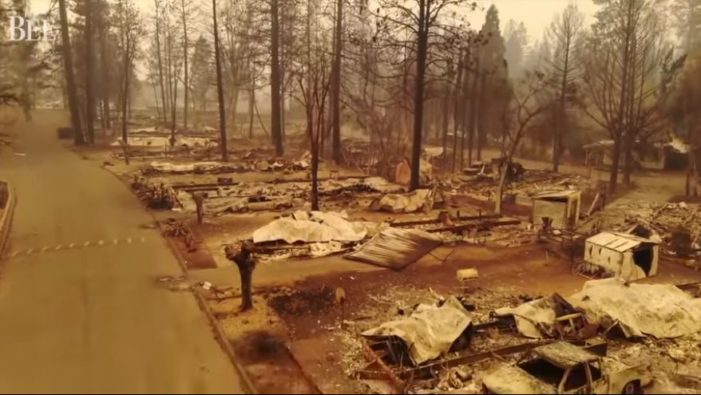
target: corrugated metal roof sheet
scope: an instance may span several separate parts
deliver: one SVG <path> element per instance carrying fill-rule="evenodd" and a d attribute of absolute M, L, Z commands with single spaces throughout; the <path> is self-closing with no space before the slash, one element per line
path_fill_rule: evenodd
<path fill-rule="evenodd" d="M 345 256 L 346 259 L 354 260 L 399 270 L 414 262 L 428 253 L 443 242 L 433 234 L 417 229 L 403 229 L 390 227 L 382 231 L 356 251 Z"/>
<path fill-rule="evenodd" d="M 603 232 L 587 239 L 587 243 L 590 243 L 604 247 L 620 252 L 624 252 L 638 246 L 643 243 L 659 244 L 655 241 L 639 237 L 634 235 L 622 233 L 610 232 Z"/>

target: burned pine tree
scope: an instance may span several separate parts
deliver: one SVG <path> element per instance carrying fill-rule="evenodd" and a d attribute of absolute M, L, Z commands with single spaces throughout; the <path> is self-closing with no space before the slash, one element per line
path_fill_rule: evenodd
<path fill-rule="evenodd" d="M 270 60 L 271 110 L 271 132 L 272 140 L 277 156 L 284 154 L 282 127 L 282 99 L 281 95 L 282 83 L 280 74 L 281 70 L 280 59 L 280 38 L 281 34 L 280 29 L 280 0 L 270 0 L 270 16 L 271 26 L 270 51 L 271 55 Z"/>
<path fill-rule="evenodd" d="M 227 143 L 226 120 L 223 85 L 223 75 L 221 61 L 221 46 L 219 36 L 219 29 L 218 24 L 216 0 L 212 0 L 213 20 L 213 29 L 214 47 L 215 63 L 217 86 L 217 91 L 219 115 L 220 140 L 219 144 L 221 153 L 222 161 L 227 162 L 229 158 Z"/>
<path fill-rule="evenodd" d="M 596 53 L 600 56 L 584 56 L 583 86 L 586 92 L 581 109 L 597 124 L 607 131 L 613 141 L 612 158 L 608 190 L 613 194 L 617 188 L 620 168 L 623 168 L 623 183 L 629 187 L 634 164 L 633 153 L 637 141 L 659 131 L 664 124 L 660 104 L 661 97 L 656 94 L 660 86 L 656 75 L 664 59 L 662 55 L 669 47 L 664 38 L 662 21 L 659 12 L 659 0 L 628 0 L 622 1 L 600 0 L 601 6 L 592 34 L 588 37 L 584 50 L 588 53 Z"/>
<path fill-rule="evenodd" d="M 558 173 L 565 139 L 571 128 L 571 115 L 568 114 L 568 110 L 571 106 L 576 89 L 576 85 L 581 73 L 581 58 L 576 54 L 577 46 L 581 39 L 584 21 L 584 16 L 578 9 L 576 5 L 569 5 L 564 11 L 553 20 L 548 32 L 554 44 L 554 49 L 551 55 L 546 58 L 547 72 L 553 80 L 551 84 L 558 104 L 555 114 L 555 121 L 556 129 L 552 135 L 552 170 Z"/>
<path fill-rule="evenodd" d="M 237 131 L 237 109 L 242 90 L 248 89 L 249 97 L 251 87 L 255 90 L 255 64 L 261 61 L 261 47 L 257 40 L 259 32 L 256 28 L 262 11 L 257 4 L 250 2 L 229 2 L 222 12 L 223 18 L 222 28 L 223 32 L 222 42 L 222 65 L 225 83 L 228 88 L 226 92 L 228 117 L 226 122 L 234 135 Z M 256 103 L 249 101 L 249 122 L 252 112 L 250 106 Z"/>
<path fill-rule="evenodd" d="M 420 187 L 422 146 L 425 124 L 425 116 L 426 88 L 429 82 L 430 68 L 436 52 L 440 46 L 435 45 L 436 41 L 451 35 L 450 30 L 443 22 L 442 17 L 450 12 L 472 10 L 476 9 L 476 4 L 460 0 L 441 0 L 437 1 L 425 0 L 382 0 L 376 14 L 389 31 L 394 29 L 392 46 L 400 45 L 412 50 L 406 52 L 411 54 L 405 65 L 411 68 L 405 68 L 406 77 L 412 76 L 413 81 L 409 78 L 404 78 L 404 89 L 411 92 L 412 122 L 411 170 L 410 189 L 414 190 Z M 467 22 L 463 21 L 462 26 L 468 26 Z"/>
<path fill-rule="evenodd" d="M 167 120 L 168 108 L 168 99 L 166 95 L 166 81 L 164 71 L 163 58 L 163 54 L 161 42 L 162 30 L 162 0 L 154 0 L 154 18 L 155 24 L 154 41 L 157 61 L 158 79 L 160 90 L 160 94 L 162 110 L 161 112 L 162 116 L 161 122 L 165 124 Z"/>
<path fill-rule="evenodd" d="M 66 4 L 66 0 L 59 0 L 59 8 L 61 29 L 63 66 L 65 75 L 66 87 L 69 107 L 70 111 L 71 125 L 73 129 L 74 141 L 76 145 L 81 145 L 85 143 L 81 125 L 81 120 L 77 90 L 73 65 L 72 48 L 71 49 L 69 26 Z"/>
<path fill-rule="evenodd" d="M 478 161 L 482 161 L 482 152 L 486 145 L 487 135 L 488 130 L 495 131 L 498 136 L 500 127 L 500 115 L 503 109 L 508 106 L 510 100 L 509 87 L 510 82 L 508 78 L 509 66 L 506 60 L 506 49 L 504 39 L 501 33 L 498 10 L 493 4 L 487 11 L 484 23 L 481 28 L 479 35 L 482 42 L 476 49 L 478 58 L 475 67 L 474 77 L 471 93 L 473 97 L 475 107 L 471 109 L 470 114 L 471 119 L 470 132 L 468 143 L 468 161 L 470 165 L 473 157 Z M 475 154 L 471 154 L 474 148 Z"/>
<path fill-rule="evenodd" d="M 184 92 L 183 115 L 183 126 L 186 131 L 188 127 L 189 98 L 190 90 L 190 73 L 188 61 L 189 59 L 189 48 L 188 25 L 188 16 L 192 11 L 191 1 L 180 0 L 179 7 L 182 34 L 183 68 L 183 88 Z"/>
<path fill-rule="evenodd" d="M 308 0 L 307 8 L 304 53 L 299 60 L 296 71 L 298 88 L 296 99 L 305 109 L 306 127 L 306 135 L 309 140 L 311 156 L 311 210 L 319 210 L 318 172 L 322 137 L 328 133 L 330 127 L 327 116 L 327 106 L 332 80 L 331 60 L 329 56 L 330 39 L 328 32 L 323 30 L 318 9 L 314 7 L 313 0 Z"/>
<path fill-rule="evenodd" d="M 504 111 L 502 115 L 504 137 L 501 148 L 502 152 L 501 162 L 499 168 L 499 181 L 495 201 L 495 210 L 496 214 L 502 214 L 502 209 L 504 190 L 509 179 L 509 175 L 512 174 L 513 158 L 524 137 L 535 118 L 549 109 L 550 101 L 544 100 L 542 96 L 545 91 L 546 85 L 545 75 L 541 72 L 526 72 L 524 77 L 513 87 L 510 104 Z"/>
<path fill-rule="evenodd" d="M 119 108 L 121 111 L 121 128 L 122 140 L 124 144 L 128 145 L 128 134 L 127 127 L 129 114 L 132 80 L 134 72 L 134 64 L 136 59 L 138 44 L 138 39 L 144 31 L 140 21 L 138 12 L 131 0 L 120 0 L 115 10 L 115 16 L 117 19 L 117 28 L 119 39 L 118 51 L 121 59 L 120 72 L 120 95 Z"/>
<path fill-rule="evenodd" d="M 113 50 L 114 46 L 110 39 L 112 34 L 110 21 L 111 7 L 108 1 L 104 0 L 97 3 L 96 10 L 96 21 L 99 50 L 99 76 L 101 83 L 96 87 L 99 94 L 99 107 L 103 131 L 112 128 L 112 117 L 110 108 L 112 100 L 112 73 L 109 66 L 112 62 L 115 62 Z"/>
<path fill-rule="evenodd" d="M 342 162 L 341 141 L 341 93 L 343 38 L 343 0 L 336 0 L 336 9 L 334 35 L 334 53 L 333 70 L 332 93 L 331 97 L 332 105 L 332 152 L 333 160 L 338 164 Z"/>

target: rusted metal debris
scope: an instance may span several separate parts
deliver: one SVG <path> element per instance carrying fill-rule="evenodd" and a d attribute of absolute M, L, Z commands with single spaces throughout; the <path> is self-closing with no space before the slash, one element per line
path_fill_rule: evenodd
<path fill-rule="evenodd" d="M 363 347 L 363 352 L 368 364 L 356 374 L 359 379 L 378 379 L 387 380 L 398 393 L 404 393 L 414 380 L 436 378 L 441 371 L 454 367 L 472 364 L 487 360 L 511 355 L 527 351 L 540 345 L 551 343 L 552 339 L 535 342 L 525 343 L 477 353 L 466 353 L 450 358 L 443 359 L 416 367 L 407 367 L 403 366 L 393 367 L 385 362 L 389 354 L 387 350 L 392 347 L 374 347 L 366 342 Z"/>
<path fill-rule="evenodd" d="M 413 263 L 431 251 L 442 243 L 440 239 L 434 235 L 418 229 L 403 229 L 390 227 L 381 231 L 357 250 L 345 256 L 346 259 L 358 261 L 389 268 L 396 270 L 400 270 Z"/>
<path fill-rule="evenodd" d="M 405 393 L 415 380 L 426 380 L 437 379 L 442 372 L 455 367 L 473 365 L 487 360 L 496 359 L 502 360 L 515 354 L 526 354 L 535 348 L 553 343 L 558 340 L 546 339 L 477 352 L 464 352 L 456 356 L 445 358 L 416 367 L 404 366 L 394 366 L 386 362 L 388 347 L 374 347 L 370 344 L 364 343 L 363 352 L 368 364 L 358 372 L 356 377 L 360 379 L 387 380 L 397 393 Z M 607 342 L 601 338 L 587 340 L 569 341 L 569 343 L 582 347 L 582 349 L 600 356 L 606 356 L 608 348 Z"/>

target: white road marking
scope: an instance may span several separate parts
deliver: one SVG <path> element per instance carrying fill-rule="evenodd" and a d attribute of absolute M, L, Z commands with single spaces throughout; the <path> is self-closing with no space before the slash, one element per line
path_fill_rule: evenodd
<path fill-rule="evenodd" d="M 100 240 L 98 241 L 86 241 L 79 246 L 78 243 L 73 242 L 69 244 L 59 244 L 55 246 L 44 246 L 40 248 L 30 248 L 26 250 L 19 250 L 8 252 L 5 256 L 10 258 L 15 257 L 21 254 L 28 255 L 35 253 L 43 253 L 49 251 L 58 251 L 64 249 L 72 249 L 76 247 L 88 247 L 92 245 L 103 246 L 109 244 L 109 240 Z M 131 244 L 136 240 L 131 237 L 123 239 L 127 244 Z M 113 245 L 118 245 L 122 239 L 115 238 L 111 240 Z M 142 243 L 146 243 L 146 237 L 139 237 L 138 240 Z"/>

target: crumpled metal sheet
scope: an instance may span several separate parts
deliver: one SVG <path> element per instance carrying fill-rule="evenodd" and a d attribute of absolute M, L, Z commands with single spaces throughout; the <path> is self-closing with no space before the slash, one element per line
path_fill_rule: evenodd
<path fill-rule="evenodd" d="M 428 232 L 417 229 L 403 229 L 390 227 L 383 230 L 362 246 L 357 250 L 345 256 L 346 259 L 358 261 L 399 270 L 413 263 L 441 244 L 443 243 L 440 238 Z"/>
<path fill-rule="evenodd" d="M 356 242 L 364 239 L 369 234 L 366 225 L 361 222 L 350 222 L 343 213 L 312 211 L 307 218 L 296 212 L 294 217 L 286 217 L 275 220 L 253 232 L 253 243 L 258 243 L 281 240 L 291 244 L 298 242 L 312 243 L 336 241 L 345 242 Z"/>
<path fill-rule="evenodd" d="M 415 365 L 433 360 L 450 351 L 453 344 L 468 328 L 472 322 L 471 316 L 455 297 L 449 297 L 441 307 L 433 305 L 423 304 L 419 305 L 409 317 L 398 320 L 386 322 L 378 327 L 362 332 L 363 337 L 376 340 L 394 337 L 400 338 L 405 344 Z"/>
<path fill-rule="evenodd" d="M 549 297 L 534 300 L 512 308 L 510 307 L 501 308 L 494 311 L 495 315 L 501 317 L 512 315 L 516 323 L 517 329 L 521 335 L 531 338 L 538 339 L 552 336 L 556 317 L 553 299 Z"/>
<path fill-rule="evenodd" d="M 633 283 L 627 285 L 619 279 L 611 279 L 588 281 L 584 286 L 583 290 L 567 299 L 574 306 L 583 308 L 586 312 L 588 317 L 599 321 L 618 322 L 625 335 L 631 337 L 653 336 L 657 338 L 673 338 L 701 332 L 701 299 L 695 298 L 671 284 L 641 284 Z"/>
<path fill-rule="evenodd" d="M 388 194 L 371 203 L 370 209 L 377 211 L 383 211 L 395 213 L 409 213 L 421 210 L 430 210 L 432 207 L 432 200 L 431 191 L 427 189 L 421 189 L 405 194 Z"/>

